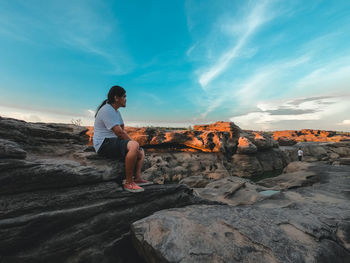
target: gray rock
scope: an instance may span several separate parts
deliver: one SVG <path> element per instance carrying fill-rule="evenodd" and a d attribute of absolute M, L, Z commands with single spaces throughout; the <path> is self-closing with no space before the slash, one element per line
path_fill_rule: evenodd
<path fill-rule="evenodd" d="M 194 205 L 179 209 L 171 209 L 158 212 L 149 217 L 140 220 L 132 224 L 133 239 L 137 250 L 147 262 L 272 262 L 347 262 L 350 257 L 350 193 L 350 184 L 348 177 L 350 171 L 347 166 L 330 166 L 319 163 L 317 167 L 310 168 L 320 176 L 320 183 L 315 185 L 286 191 L 273 195 L 269 198 L 249 206 L 221 206 L 217 205 L 205 206 Z"/>
<path fill-rule="evenodd" d="M 99 262 L 103 263 L 116 262 L 144 262 L 136 254 L 130 240 L 130 224 L 159 210 L 171 207 L 181 207 L 189 204 L 209 202 L 193 195 L 191 190 L 184 185 L 161 185 L 145 186 L 145 192 L 134 194 L 125 191 L 115 182 L 123 177 L 124 164 L 118 161 L 101 158 L 87 148 L 84 129 L 70 125 L 40 124 L 28 123 L 11 119 L 0 118 L 0 136 L 8 139 L 0 139 L 0 261 L 5 263 L 10 262 Z"/>
<path fill-rule="evenodd" d="M 350 165 L 350 158 L 340 158 L 339 161 L 340 164 L 343 165 Z"/>
<path fill-rule="evenodd" d="M 258 160 L 256 156 L 252 155 L 235 154 L 232 158 L 232 163 L 231 174 L 235 176 L 244 177 L 249 177 L 261 175 L 263 172 L 263 168 Z"/>
<path fill-rule="evenodd" d="M 312 185 L 320 180 L 316 173 L 309 171 L 297 171 L 299 172 L 285 173 L 280 175 L 276 177 L 271 178 L 267 178 L 259 181 L 257 184 L 273 189 L 279 189 L 277 190 L 285 189 L 289 189 L 306 186 Z"/>
<path fill-rule="evenodd" d="M 10 158 L 21 159 L 25 159 L 27 154 L 17 143 L 8 140 L 2 139 L 0 139 L 0 158 Z"/>
<path fill-rule="evenodd" d="M 203 188 L 194 189 L 195 193 L 201 197 L 210 200 L 225 203 L 231 205 L 249 205 L 261 200 L 266 197 L 258 193 L 266 189 L 261 186 L 253 184 L 250 180 L 248 180 L 238 177 L 226 177 L 226 178 L 212 182 L 208 184 Z"/>
<path fill-rule="evenodd" d="M 185 178 L 180 181 L 179 184 L 184 184 L 192 188 L 202 188 L 204 187 L 211 182 L 211 180 L 203 177 L 204 176 L 192 176 Z"/>

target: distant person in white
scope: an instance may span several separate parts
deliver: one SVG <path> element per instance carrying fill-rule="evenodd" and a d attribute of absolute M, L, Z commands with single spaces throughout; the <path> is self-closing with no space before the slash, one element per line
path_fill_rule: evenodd
<path fill-rule="evenodd" d="M 122 183 L 124 189 L 131 192 L 140 192 L 145 190 L 139 186 L 152 184 L 152 183 L 141 178 L 141 171 L 144 160 L 144 151 L 136 141 L 132 140 L 124 129 L 124 123 L 121 115 L 118 109 L 121 107 L 126 107 L 126 92 L 121 86 L 113 86 L 109 91 L 107 98 L 98 108 L 95 116 L 94 129 L 93 144 L 96 152 L 100 155 L 109 158 L 125 160 L 125 182 Z"/>
<path fill-rule="evenodd" d="M 303 150 L 302 152 L 301 148 L 299 148 L 298 153 L 298 160 L 301 161 L 302 161 L 303 154 Z"/>

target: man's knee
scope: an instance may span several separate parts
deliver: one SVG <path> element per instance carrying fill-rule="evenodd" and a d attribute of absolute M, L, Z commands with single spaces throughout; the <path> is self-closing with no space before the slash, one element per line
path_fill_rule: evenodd
<path fill-rule="evenodd" d="M 139 144 L 135 141 L 129 141 L 127 145 L 127 147 L 128 151 L 137 153 L 138 152 Z"/>

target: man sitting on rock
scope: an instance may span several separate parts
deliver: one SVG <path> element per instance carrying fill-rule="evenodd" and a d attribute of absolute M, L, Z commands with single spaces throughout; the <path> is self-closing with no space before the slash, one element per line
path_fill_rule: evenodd
<path fill-rule="evenodd" d="M 121 86 L 113 86 L 109 91 L 107 99 L 102 102 L 97 111 L 95 117 L 93 142 L 95 150 L 99 155 L 109 158 L 125 160 L 125 171 L 126 179 L 123 183 L 123 188 L 128 191 L 133 192 L 141 192 L 145 190 L 140 186 L 152 184 L 152 183 L 141 178 L 141 170 L 144 160 L 144 152 L 143 150 L 136 141 L 132 140 L 124 129 L 124 123 L 121 115 L 118 109 L 121 107 L 126 107 L 126 92 Z"/>

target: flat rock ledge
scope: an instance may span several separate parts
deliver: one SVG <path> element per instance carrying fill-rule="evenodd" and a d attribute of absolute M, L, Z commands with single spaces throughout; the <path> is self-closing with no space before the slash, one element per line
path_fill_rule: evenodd
<path fill-rule="evenodd" d="M 133 223 L 132 228 L 133 241 L 138 252 L 148 262 L 264 262 L 268 263 L 275 262 L 330 262 L 349 262 L 350 256 L 350 189 L 349 170 L 348 166 L 332 166 L 319 163 L 319 165 L 311 168 L 320 178 L 320 182 L 308 187 L 304 187 L 280 192 L 266 199 L 249 206 L 242 206 L 194 205 L 183 208 L 160 211 L 151 216 Z"/>
<path fill-rule="evenodd" d="M 114 182 L 100 182 L 102 183 L 57 189 L 51 189 L 7 195 L 1 195 L 0 204 L 0 262 L 7 262 L 143 262 L 134 251 L 129 238 L 130 224 L 159 210 L 173 207 L 180 207 L 195 203 L 206 203 L 192 195 L 192 191 L 184 185 L 159 185 L 147 186 L 145 192 L 134 194 L 124 191 Z"/>

